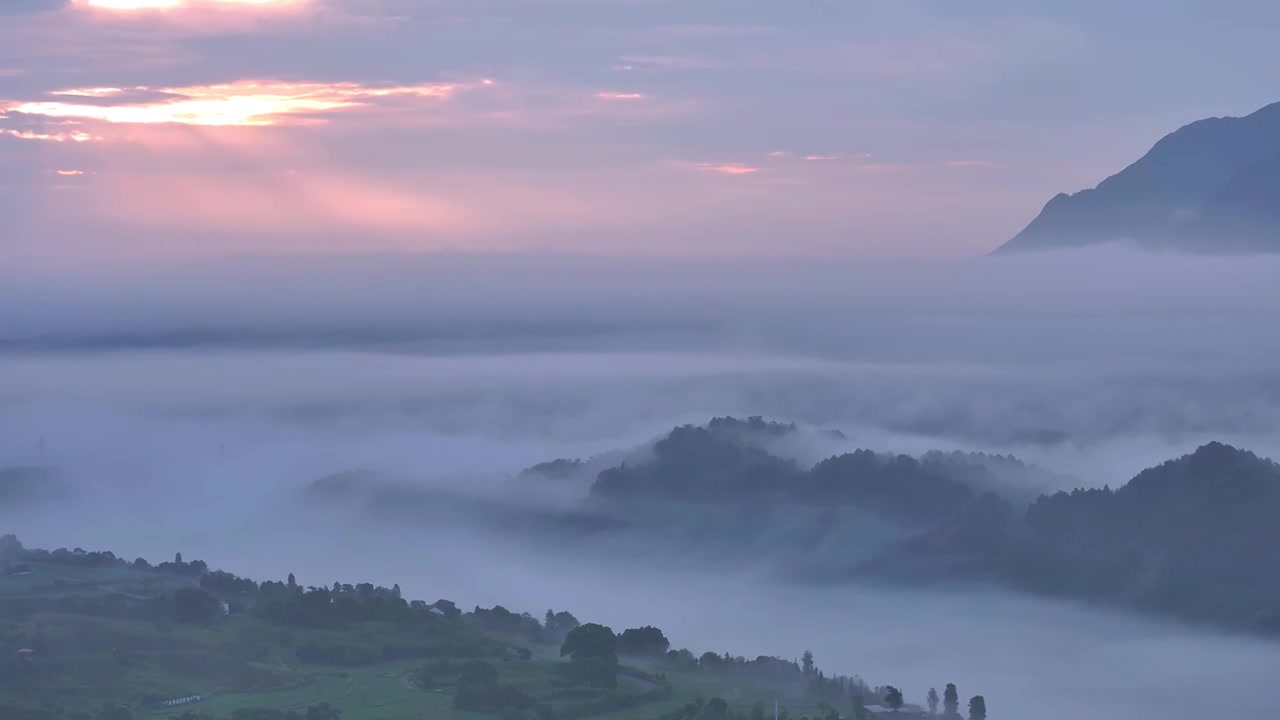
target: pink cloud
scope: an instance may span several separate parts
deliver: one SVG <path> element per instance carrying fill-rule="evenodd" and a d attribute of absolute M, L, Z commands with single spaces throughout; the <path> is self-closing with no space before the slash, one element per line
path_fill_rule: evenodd
<path fill-rule="evenodd" d="M 739 176 L 753 174 L 759 172 L 761 168 L 739 163 L 714 163 L 705 162 L 701 163 L 697 163 L 693 166 L 700 171 L 724 175 L 735 176 Z"/>
<path fill-rule="evenodd" d="M 595 94 L 596 98 L 607 100 L 630 101 L 646 99 L 647 96 L 641 93 L 609 92 L 599 92 Z"/>

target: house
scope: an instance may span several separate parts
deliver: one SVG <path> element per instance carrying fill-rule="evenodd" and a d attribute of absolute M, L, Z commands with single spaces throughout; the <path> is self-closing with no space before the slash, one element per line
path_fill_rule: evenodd
<path fill-rule="evenodd" d="M 439 616 L 444 616 L 445 612 L 441 608 L 432 606 L 430 610 L 431 614 Z"/>
<path fill-rule="evenodd" d="M 906 704 L 896 710 L 880 705 L 868 705 L 863 707 L 870 717 L 879 720 L 883 718 L 891 718 L 895 720 L 914 720 L 928 717 L 928 713 L 922 706 L 911 704 Z"/>

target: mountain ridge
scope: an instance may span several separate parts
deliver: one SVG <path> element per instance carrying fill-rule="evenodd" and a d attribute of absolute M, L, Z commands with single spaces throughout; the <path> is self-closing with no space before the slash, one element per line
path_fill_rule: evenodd
<path fill-rule="evenodd" d="M 1092 188 L 1055 195 L 1023 230 L 991 254 L 1080 246 L 1127 240 L 1146 246 L 1204 252 L 1255 250 L 1280 251 L 1280 218 L 1270 211 L 1280 189 L 1280 101 L 1244 116 L 1207 118 L 1190 123 L 1159 139 L 1146 154 Z M 1259 190 L 1265 198 L 1254 197 Z"/>

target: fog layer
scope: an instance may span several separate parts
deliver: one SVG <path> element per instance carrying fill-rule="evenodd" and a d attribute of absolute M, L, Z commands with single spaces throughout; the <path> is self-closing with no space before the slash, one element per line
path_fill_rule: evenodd
<path fill-rule="evenodd" d="M 16 532 L 28 546 L 101 548 L 157 560 L 176 552 L 261 579 L 295 572 L 303 583 L 398 582 L 408 595 L 540 612 L 551 606 L 619 627 L 656 623 L 680 645 L 749 655 L 815 652 L 824 668 L 905 686 L 910 701 L 949 681 L 987 697 L 995 717 L 1191 718 L 1187 697 L 1210 691 L 1225 715 L 1263 715 L 1264 670 L 1280 661 L 1275 645 L 995 592 L 923 593 L 875 588 L 799 588 L 739 569 L 677 565 L 658 557 L 611 557 L 525 543 L 461 516 L 387 523 L 358 506 L 319 510 L 298 501 L 315 479 L 350 468 L 394 474 L 450 495 L 569 505 L 574 493 L 510 485 L 516 471 L 540 461 L 640 447 L 674 425 L 726 414 L 757 415 L 845 432 L 850 446 L 900 452 L 960 449 L 1008 452 L 1089 485 L 1120 484 L 1141 469 L 1215 439 L 1280 456 L 1280 374 L 1274 370 L 1280 302 L 1277 259 L 1154 257 L 1111 250 L 947 265 L 762 266 L 660 263 L 626 266 L 600 259 L 438 258 L 235 263 L 207 269 L 7 278 L 0 315 L 0 466 L 47 464 L 61 469 L 67 492 L 61 500 L 0 506 L 0 532 Z M 817 444 L 790 449 L 805 463 L 840 449 Z"/>

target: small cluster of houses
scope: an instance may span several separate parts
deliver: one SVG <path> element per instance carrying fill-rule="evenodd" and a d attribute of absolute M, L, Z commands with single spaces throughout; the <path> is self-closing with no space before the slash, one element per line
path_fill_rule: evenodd
<path fill-rule="evenodd" d="M 163 707 L 173 707 L 198 702 L 203 698 L 199 695 L 194 695 L 181 698 L 163 701 L 158 704 Z"/>

